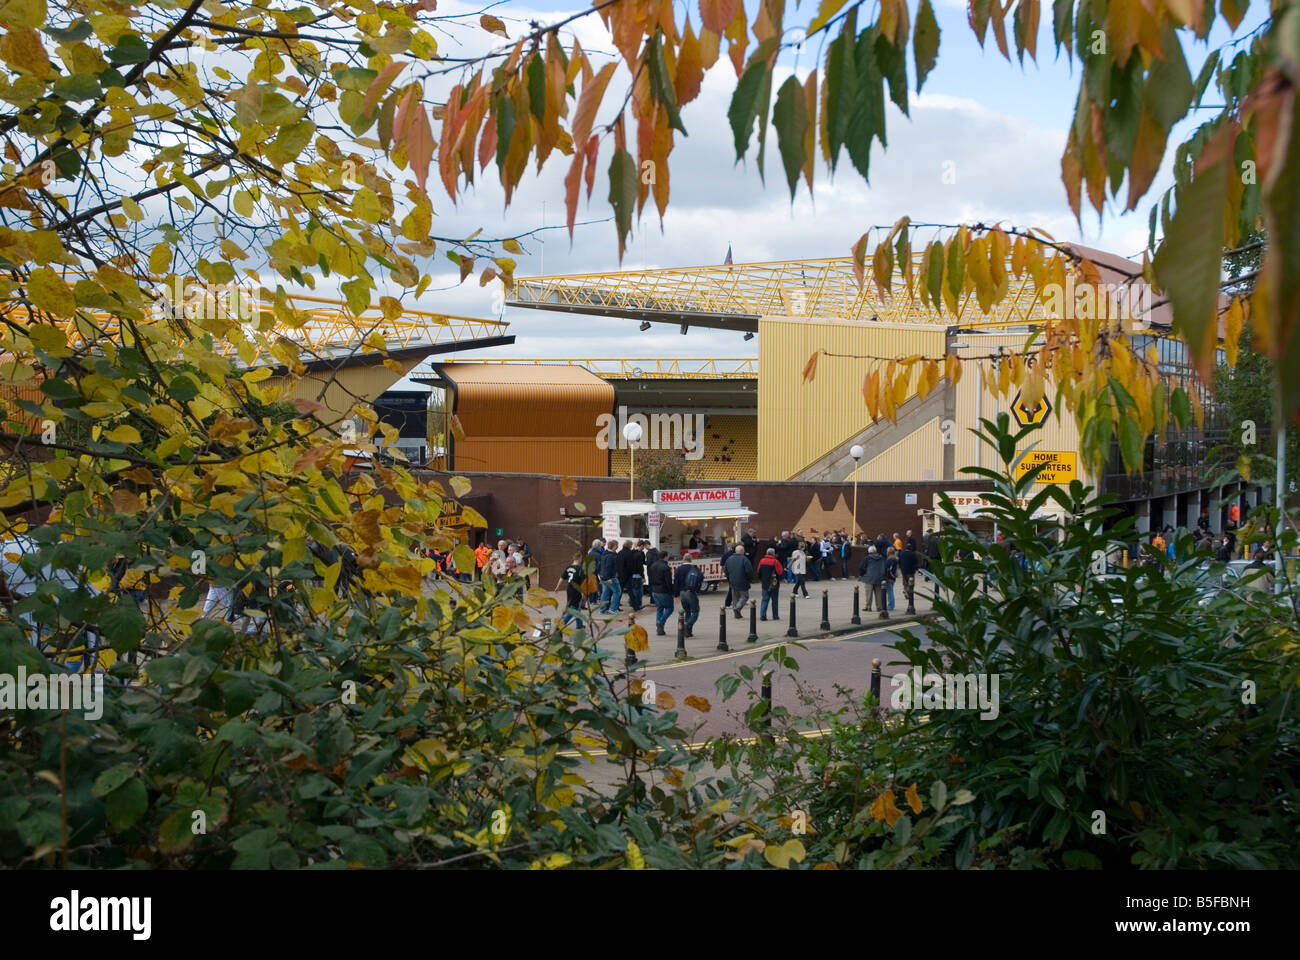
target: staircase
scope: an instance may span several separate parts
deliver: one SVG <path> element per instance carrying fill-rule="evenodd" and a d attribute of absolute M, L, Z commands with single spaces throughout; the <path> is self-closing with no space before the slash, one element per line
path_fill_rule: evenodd
<path fill-rule="evenodd" d="M 905 401 L 897 410 L 897 421 L 879 420 L 837 446 L 790 478 L 794 482 L 840 482 L 846 480 L 857 466 L 849 452 L 853 445 L 861 445 L 865 451 L 859 463 L 865 463 L 882 454 L 933 419 L 954 418 L 955 394 L 947 380 L 942 380 L 923 400 L 914 396 Z M 952 448 L 950 444 L 945 447 L 944 476 L 936 479 L 949 479 L 951 472 L 950 460 Z"/>

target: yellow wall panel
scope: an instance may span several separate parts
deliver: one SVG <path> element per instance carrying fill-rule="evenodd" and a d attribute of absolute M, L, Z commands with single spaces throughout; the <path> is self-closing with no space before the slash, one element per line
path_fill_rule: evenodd
<path fill-rule="evenodd" d="M 868 361 L 821 355 L 813 382 L 802 382 L 802 370 L 814 351 L 899 358 L 915 354 L 937 357 L 943 354 L 945 327 L 935 324 L 891 324 L 880 322 L 825 321 L 808 317 L 762 317 L 759 321 L 759 395 L 758 480 L 786 480 L 866 427 L 870 422 L 861 391 Z"/>
<path fill-rule="evenodd" d="M 880 455 L 863 464 L 848 477 L 848 481 L 858 480 L 862 482 L 935 481 L 943 479 L 943 443 L 939 417 L 935 417 L 918 429 Z"/>

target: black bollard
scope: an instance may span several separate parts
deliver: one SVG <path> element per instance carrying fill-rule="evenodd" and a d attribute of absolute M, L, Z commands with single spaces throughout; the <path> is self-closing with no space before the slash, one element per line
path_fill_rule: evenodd
<path fill-rule="evenodd" d="M 770 736 L 772 712 L 772 690 L 771 671 L 764 671 L 762 679 L 761 695 L 765 708 L 760 725 L 762 729 L 762 735 L 764 740 L 771 742 Z"/>
<path fill-rule="evenodd" d="M 677 641 L 675 655 L 675 659 L 687 659 L 688 655 L 686 650 L 685 641 L 685 611 L 679 611 L 678 617 L 677 634 Z"/>
<path fill-rule="evenodd" d="M 750 623 L 749 634 L 745 641 L 751 643 L 756 642 L 758 638 L 757 629 L 757 604 L 750 603 Z"/>
<path fill-rule="evenodd" d="M 719 639 L 716 649 L 720 651 L 729 651 L 726 636 L 727 625 L 726 621 L 727 607 L 725 604 L 720 610 L 719 618 Z"/>
<path fill-rule="evenodd" d="M 881 663 L 879 659 L 873 659 L 870 677 L 870 689 L 872 694 L 876 699 L 878 706 L 880 701 L 881 689 Z"/>
<path fill-rule="evenodd" d="M 856 625 L 861 625 L 859 587 L 855 585 L 853 593 L 853 602 L 851 624 Z"/>
<path fill-rule="evenodd" d="M 873 586 L 878 603 L 880 619 L 890 619 L 886 604 L 886 597 L 883 582 Z"/>
<path fill-rule="evenodd" d="M 798 632 L 796 626 L 796 610 L 795 595 L 792 590 L 789 603 L 789 627 L 786 634 L 787 637 L 798 637 Z"/>
<path fill-rule="evenodd" d="M 818 629 L 827 631 L 830 630 L 829 613 L 829 607 L 828 590 L 824 589 L 822 593 L 822 619 Z"/>
<path fill-rule="evenodd" d="M 915 579 L 912 582 L 912 589 L 908 591 L 906 615 L 914 615 L 916 612 L 914 604 L 915 588 Z"/>

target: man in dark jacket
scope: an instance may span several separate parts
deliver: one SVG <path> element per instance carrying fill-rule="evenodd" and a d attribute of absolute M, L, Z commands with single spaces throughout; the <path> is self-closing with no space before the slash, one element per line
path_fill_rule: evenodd
<path fill-rule="evenodd" d="M 867 554 L 862 563 L 859 572 L 859 580 L 866 584 L 868 592 L 867 609 L 871 610 L 873 596 L 880 611 L 880 619 L 888 619 L 889 615 L 885 605 L 883 582 L 885 578 L 885 558 L 874 544 L 868 547 Z"/>
<path fill-rule="evenodd" d="M 779 588 L 784 569 L 777 557 L 775 548 L 768 548 L 763 559 L 759 562 L 757 570 L 761 588 L 760 620 L 768 620 L 767 612 L 770 601 L 773 615 L 772 620 L 780 619 L 779 607 Z"/>
<path fill-rule="evenodd" d="M 893 544 L 888 536 L 882 532 L 874 542 L 878 552 L 882 558 L 886 555 L 888 548 Z"/>
<path fill-rule="evenodd" d="M 632 573 L 640 573 L 642 570 L 634 570 L 634 559 L 631 541 L 624 541 L 621 548 L 616 551 L 616 573 L 622 593 L 628 596 L 629 602 L 631 604 Z M 633 606 L 633 609 L 639 609 L 639 604 Z"/>
<path fill-rule="evenodd" d="M 755 535 L 755 531 L 751 528 L 743 535 L 741 539 L 746 557 L 750 560 L 751 565 L 756 565 L 758 561 L 758 542 Z"/>
<path fill-rule="evenodd" d="M 673 574 L 668 563 L 660 556 L 650 567 L 647 574 L 647 581 L 653 602 L 656 608 L 656 635 L 665 636 L 665 624 L 673 612 L 674 584 Z"/>
<path fill-rule="evenodd" d="M 898 570 L 902 578 L 903 591 L 907 603 L 906 614 L 915 614 L 914 599 L 914 593 L 915 575 L 918 568 L 918 556 L 914 549 L 906 547 L 898 555 Z M 915 543 L 914 538 L 909 538 L 911 543 Z"/>
<path fill-rule="evenodd" d="M 754 574 L 753 566 L 743 552 L 743 544 L 737 544 L 735 549 L 724 563 L 724 570 L 729 584 L 730 600 L 735 619 L 741 619 L 741 612 L 749 601 L 749 595 Z"/>
<path fill-rule="evenodd" d="M 623 586 L 628 593 L 631 606 L 634 611 L 639 611 L 642 607 L 643 587 L 645 583 L 646 556 L 642 549 L 643 541 L 637 541 L 629 551 L 628 566 L 630 572 L 628 582 Z"/>
<path fill-rule="evenodd" d="M 693 637 L 693 624 L 698 620 L 700 610 L 698 592 L 703 583 L 702 573 L 688 554 L 676 570 L 673 583 L 673 592 L 680 600 L 682 609 L 685 613 L 685 637 Z"/>
<path fill-rule="evenodd" d="M 619 613 L 622 591 L 619 577 L 618 544 L 617 540 L 612 539 L 607 542 L 605 551 L 600 556 L 597 563 L 597 577 L 600 587 L 600 613 Z"/>
<path fill-rule="evenodd" d="M 796 548 L 796 542 L 791 536 L 789 531 L 782 531 L 781 537 L 776 552 L 777 558 L 784 567 L 788 565 L 790 556 Z"/>

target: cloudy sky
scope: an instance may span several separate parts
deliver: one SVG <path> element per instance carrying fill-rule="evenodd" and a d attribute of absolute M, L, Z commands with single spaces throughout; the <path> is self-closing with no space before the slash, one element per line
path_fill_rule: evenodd
<path fill-rule="evenodd" d="M 997 51 L 990 31 L 983 51 L 966 23 L 965 5 L 954 0 L 936 0 L 941 39 L 938 63 L 907 118 L 889 103 L 888 150 L 873 149 L 869 185 L 844 158 L 834 179 L 819 168 L 811 197 L 803 186 L 791 204 L 774 141 L 770 145 L 764 186 L 751 156 L 736 164 L 726 112 L 737 79 L 725 55 L 706 77 L 700 97 L 682 111 L 689 137 L 680 139 L 671 157 L 671 200 L 661 227 L 651 199 L 630 243 L 623 266 L 629 269 L 721 263 L 730 243 L 735 262 L 844 255 L 868 226 L 891 223 L 906 213 L 914 220 L 947 223 L 981 220 L 1044 228 L 1056 238 L 1077 241 L 1125 255 L 1139 254 L 1146 242 L 1147 206 L 1125 216 L 1115 209 L 1102 218 L 1086 210 L 1081 228 L 1070 214 L 1059 175 L 1060 159 L 1077 92 L 1078 70 L 1054 54 L 1050 16 L 1044 15 L 1038 44 L 1039 63 L 1008 64 Z M 755 351 L 739 334 L 693 330 L 686 337 L 661 324 L 642 334 L 633 320 L 593 319 L 509 308 L 504 313 L 519 341 L 492 356 L 746 356 Z M 435 233 L 465 236 L 482 226 L 485 236 L 505 236 L 563 222 L 563 163 L 551 162 L 540 176 L 528 175 L 506 211 L 500 187 L 486 177 L 454 206 L 447 197 L 435 202 Z M 619 267 L 613 223 L 603 222 L 578 227 L 571 245 L 563 228 L 526 242 L 516 276 L 613 270 Z M 493 288 L 480 288 L 475 278 L 460 287 L 448 261 L 438 258 L 443 266 L 421 304 L 432 309 L 474 316 L 493 316 Z M 578 8 L 570 4 L 501 2 L 492 9 L 515 37 L 533 20 L 552 24 Z M 595 64 L 612 49 L 596 16 L 571 25 Z M 580 203 L 578 221 L 610 217 L 604 181 L 608 148 L 601 156 L 592 204 Z M 816 41 L 782 58 L 780 70 L 804 78 L 824 54 Z M 493 40 L 474 28 L 440 36 L 440 50 L 480 50 Z M 1185 42 L 1190 69 L 1194 77 L 1210 48 Z M 1169 153 L 1199 123 L 1194 119 L 1175 129 Z M 1169 157 L 1149 196 L 1157 197 L 1169 184 Z M 620 104 L 627 78 L 612 83 L 606 102 Z M 1237 35 L 1253 30 L 1264 14 L 1253 8 Z M 438 14 L 477 8 L 442 0 Z M 954 164 L 956 183 L 942 182 L 946 162 Z M 1220 23 L 1211 46 L 1231 39 Z M 812 13 L 790 11 L 786 20 L 805 22 Z M 913 65 L 909 54 L 909 81 L 914 91 Z"/>

